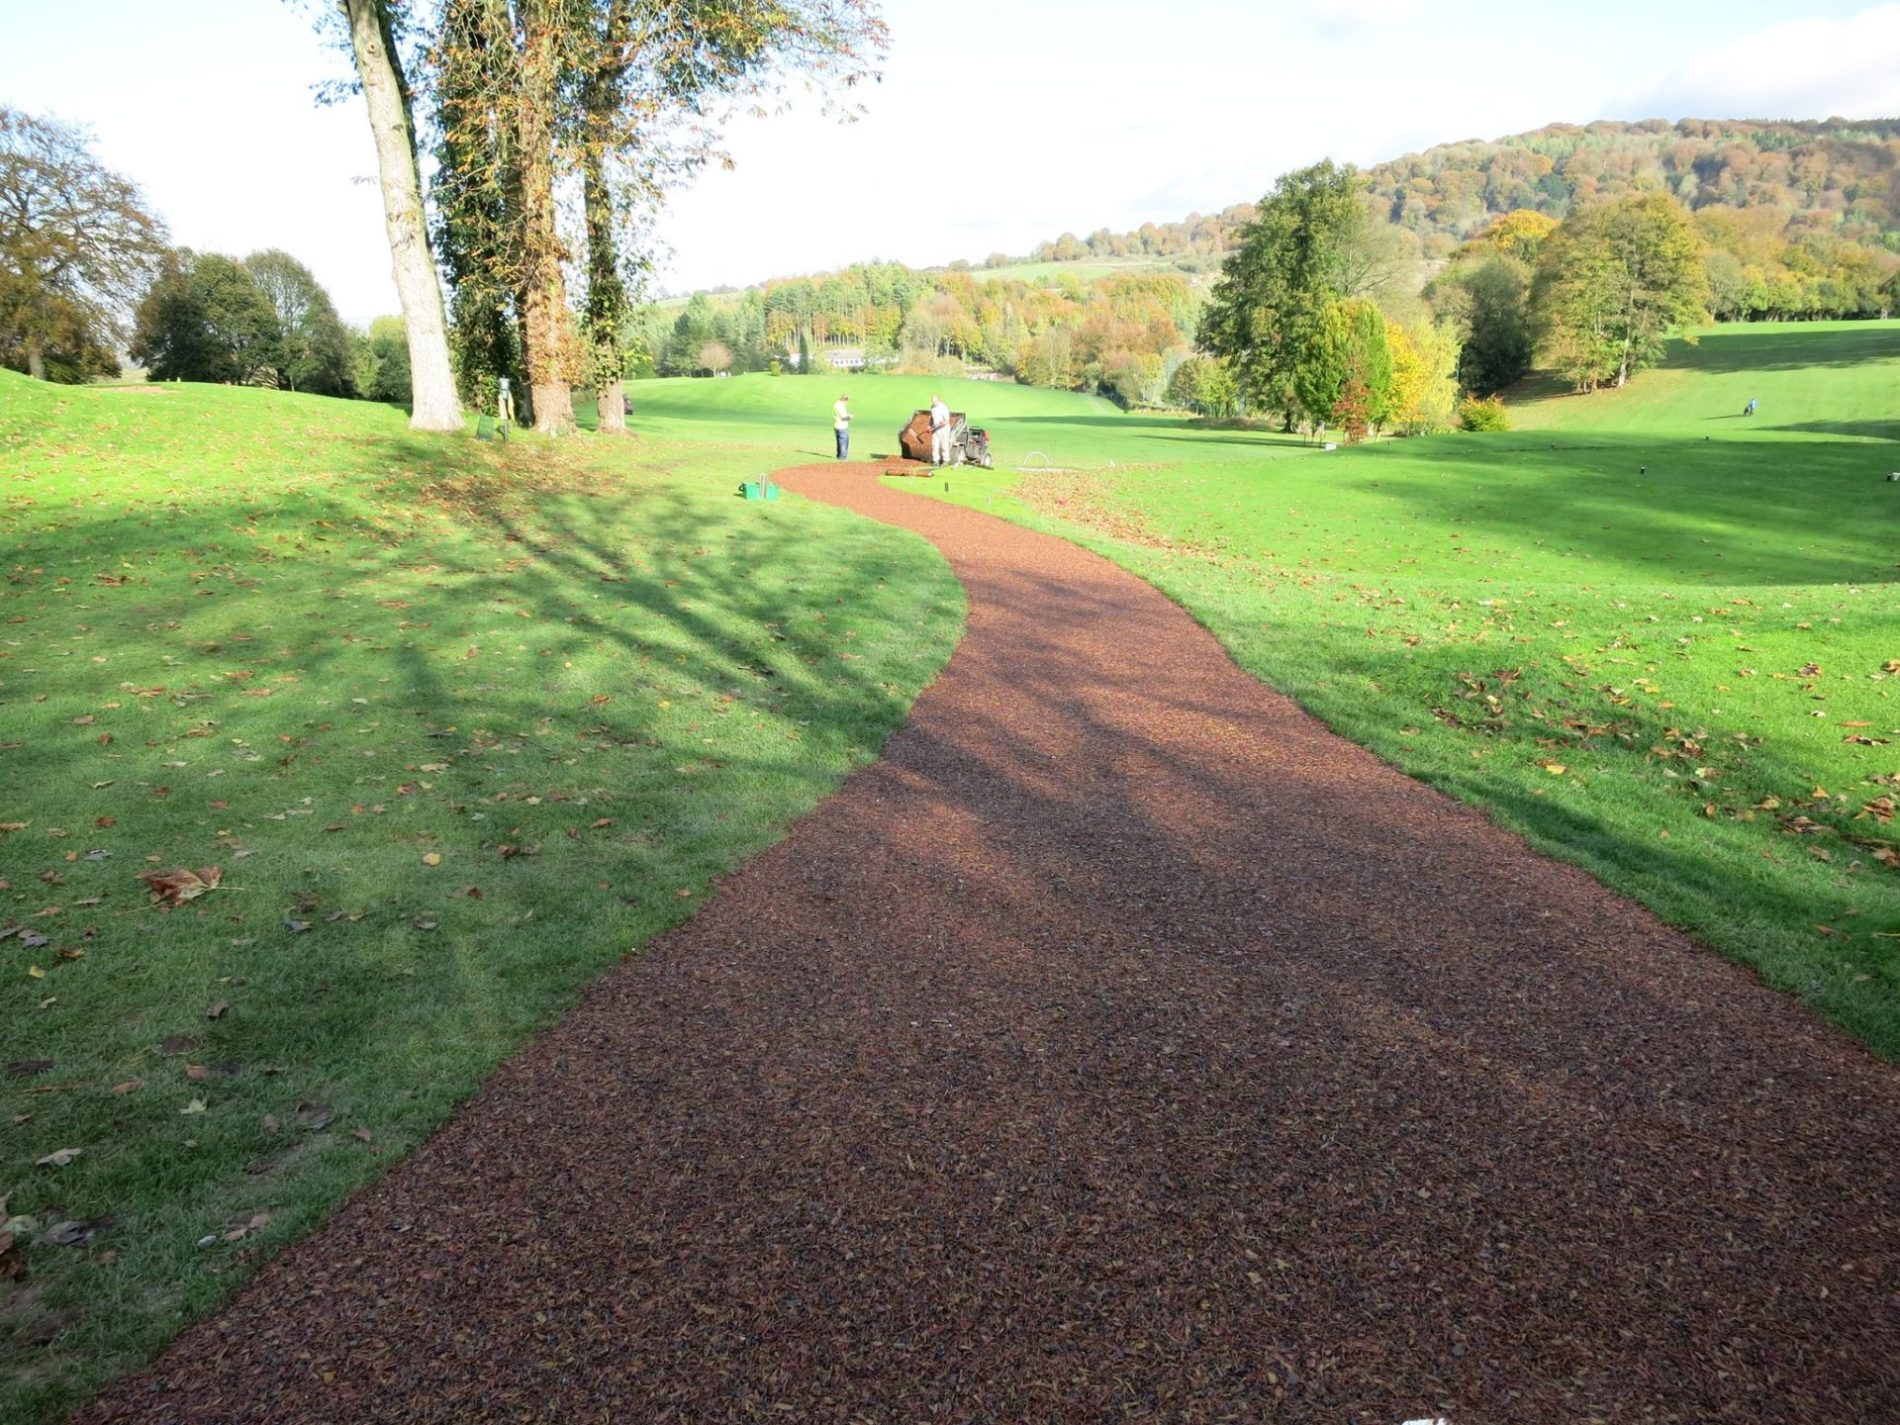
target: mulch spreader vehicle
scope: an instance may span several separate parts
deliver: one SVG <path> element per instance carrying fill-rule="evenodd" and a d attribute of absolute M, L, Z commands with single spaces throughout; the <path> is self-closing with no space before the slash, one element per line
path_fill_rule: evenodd
<path fill-rule="evenodd" d="M 957 465 L 967 463 L 991 469 L 993 462 L 986 430 L 970 427 L 963 413 L 951 412 L 951 431 L 950 464 Z M 901 452 L 906 459 L 928 464 L 931 460 L 932 448 L 929 409 L 917 410 L 899 434 Z"/>

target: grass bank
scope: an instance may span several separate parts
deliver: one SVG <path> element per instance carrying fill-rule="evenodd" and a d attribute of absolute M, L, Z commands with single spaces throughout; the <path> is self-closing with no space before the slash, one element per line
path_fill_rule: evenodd
<path fill-rule="evenodd" d="M 715 878 L 767 844 L 875 751 L 955 644 L 962 595 L 929 546 L 818 506 L 732 499 L 757 454 L 711 430 L 688 442 L 648 432 L 629 443 L 418 439 L 389 408 L 216 387 L 57 390 L 0 372 L 0 1010 L 8 1023 L 0 1193 L 19 1276 L 0 1285 L 0 1419 L 52 1420 L 106 1377 L 134 1365 L 422 1139 L 514 1047 L 560 1012 L 590 978 L 699 906 Z M 167 908 L 140 876 L 200 869 L 216 887 Z"/>

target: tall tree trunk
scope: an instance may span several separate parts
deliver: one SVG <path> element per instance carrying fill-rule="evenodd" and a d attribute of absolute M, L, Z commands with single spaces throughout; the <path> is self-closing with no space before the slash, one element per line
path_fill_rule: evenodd
<path fill-rule="evenodd" d="M 26 356 L 29 376 L 33 379 L 43 381 L 47 380 L 47 371 L 43 349 L 37 340 L 29 339 L 26 344 Z"/>
<path fill-rule="evenodd" d="M 559 75 L 559 33 L 557 20 L 546 12 L 547 0 L 522 0 L 523 46 L 517 122 L 523 232 L 524 319 L 527 341 L 526 361 L 534 408 L 535 430 L 549 434 L 566 433 L 574 428 L 571 386 L 573 357 L 572 329 L 567 304 L 554 192 L 554 125 Z"/>
<path fill-rule="evenodd" d="M 628 0 L 612 0 L 607 12 L 598 59 L 584 91 L 585 116 L 584 199 L 588 246 L 588 340 L 599 404 L 599 432 L 625 435 L 627 426 L 621 367 L 620 332 L 629 304 L 616 246 L 614 198 L 607 170 L 607 153 L 615 146 L 614 117 L 620 87 L 626 75 L 632 23 L 632 7 Z"/>
<path fill-rule="evenodd" d="M 462 418 L 450 361 L 442 296 L 427 238 L 410 113 L 385 0 L 340 0 L 346 18 L 376 146 L 393 274 L 405 320 L 412 381 L 412 429 L 450 432 L 462 428 Z"/>
<path fill-rule="evenodd" d="M 606 177 L 604 155 L 590 143 L 584 162 L 584 201 L 589 252 L 588 343 L 599 408 L 598 431 L 603 434 L 626 434 L 624 389 L 619 371 L 619 323 L 626 304 L 612 232 L 613 217 L 611 192 Z"/>

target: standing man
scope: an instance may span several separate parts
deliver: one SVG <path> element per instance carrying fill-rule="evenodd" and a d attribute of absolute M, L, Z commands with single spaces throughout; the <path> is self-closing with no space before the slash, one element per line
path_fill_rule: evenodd
<path fill-rule="evenodd" d="M 848 460 L 851 414 L 848 408 L 848 394 L 841 394 L 834 404 L 834 428 L 836 440 L 836 458 L 840 461 Z"/>
<path fill-rule="evenodd" d="M 932 447 L 932 462 L 935 466 L 949 463 L 951 439 L 951 413 L 939 395 L 933 394 L 930 409 L 930 420 Z"/>

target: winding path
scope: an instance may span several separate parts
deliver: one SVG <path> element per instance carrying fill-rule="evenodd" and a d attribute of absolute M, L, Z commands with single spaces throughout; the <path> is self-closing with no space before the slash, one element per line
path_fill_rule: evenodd
<path fill-rule="evenodd" d="M 1868 1422 L 1900 1418 L 1900 1075 L 1635 907 L 1339 739 L 1243 673 L 1177 606 L 1097 557 L 978 514 L 879 488 L 872 465 L 786 471 L 786 487 L 925 533 L 970 592 L 968 637 L 882 757 L 722 887 L 701 915 L 594 985 L 577 1011 L 498 1073 L 424 1148 L 83 1416 L 91 1422 L 307 1422 L 838 1422 L 1391 1422 Z"/>

